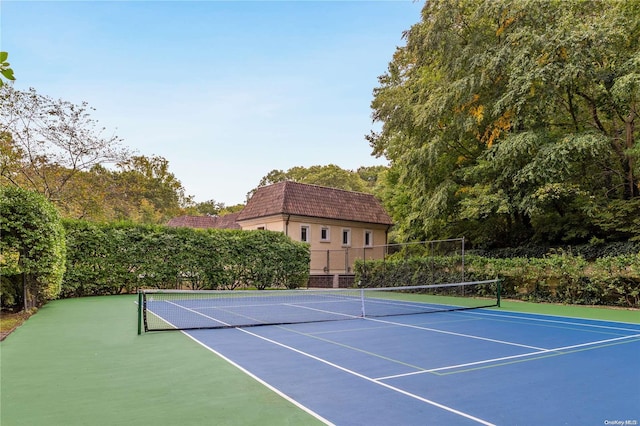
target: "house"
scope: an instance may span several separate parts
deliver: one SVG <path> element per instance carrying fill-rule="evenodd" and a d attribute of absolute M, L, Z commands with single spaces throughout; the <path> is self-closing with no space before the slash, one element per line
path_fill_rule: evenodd
<path fill-rule="evenodd" d="M 341 280 L 352 280 L 353 266 L 357 259 L 374 259 L 383 257 L 389 230 L 393 222 L 380 203 L 373 195 L 369 194 L 288 181 L 258 188 L 243 210 L 227 220 L 228 215 L 217 218 L 192 217 L 186 216 L 169 221 L 169 226 L 185 226 L 202 228 L 217 227 L 230 227 L 232 220 L 235 227 L 245 230 L 266 230 L 282 232 L 294 240 L 309 243 L 311 255 L 310 269 L 312 281 L 314 286 L 342 286 L 350 284 Z"/>
<path fill-rule="evenodd" d="M 383 256 L 381 247 L 387 244 L 388 232 L 393 222 L 374 195 L 288 181 L 259 188 L 236 219 L 242 229 L 263 229 L 283 232 L 294 240 L 309 243 L 311 252 L 310 274 L 349 274 L 353 272 L 353 262 L 359 258 L 378 258 Z"/>

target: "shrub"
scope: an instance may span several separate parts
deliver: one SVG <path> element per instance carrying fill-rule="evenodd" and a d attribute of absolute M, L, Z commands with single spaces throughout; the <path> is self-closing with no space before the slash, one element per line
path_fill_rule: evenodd
<path fill-rule="evenodd" d="M 530 301 L 575 304 L 604 305 L 636 308 L 640 307 L 640 252 L 598 258 L 594 261 L 587 261 L 581 256 L 561 251 L 553 254 L 548 254 L 541 258 L 531 257 L 496 258 L 474 255 L 465 256 L 464 281 L 478 281 L 500 278 L 502 282 L 502 293 L 504 297 Z M 389 259 L 356 263 L 356 281 L 360 281 L 362 286 L 374 286 L 415 285 L 445 282 L 456 282 L 450 278 L 458 276 L 453 270 L 461 267 L 461 263 L 450 257 L 440 258 L 413 257 L 405 259 Z"/>
<path fill-rule="evenodd" d="M 0 294 L 2 301 L 2 307 L 19 308 L 30 308 L 39 306 L 59 295 L 65 267 L 65 243 L 64 230 L 57 209 L 41 195 L 15 187 L 0 188 L 0 253 Z"/>

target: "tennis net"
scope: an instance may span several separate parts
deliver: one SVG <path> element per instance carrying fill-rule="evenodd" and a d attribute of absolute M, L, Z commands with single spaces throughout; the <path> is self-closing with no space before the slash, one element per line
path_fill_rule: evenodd
<path fill-rule="evenodd" d="M 195 290 L 140 290 L 139 295 L 139 316 L 138 331 L 186 330 L 191 329 L 246 327 L 262 325 L 277 325 L 403 315 L 460 310 L 500 306 L 500 284 L 498 279 L 474 282 L 416 286 L 376 288 L 272 290 L 199 291 Z"/>

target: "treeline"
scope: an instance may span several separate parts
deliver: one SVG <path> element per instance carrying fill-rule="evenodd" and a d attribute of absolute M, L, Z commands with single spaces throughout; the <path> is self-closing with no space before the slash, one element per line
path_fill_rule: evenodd
<path fill-rule="evenodd" d="M 640 53 L 640 1 L 564 1 L 428 0 L 422 11 L 422 19 L 405 33 L 406 45 L 398 48 L 374 92 L 373 119 L 381 124 L 381 130 L 367 136 L 375 154 L 388 158 L 392 164 L 379 194 L 396 223 L 395 233 L 400 240 L 414 241 L 464 236 L 476 247 L 512 247 L 527 244 L 551 245 L 640 239 Z"/>
<path fill-rule="evenodd" d="M 5 84 L 0 89 L 0 186 L 13 186 L 39 193 L 55 205 L 63 217 L 99 222 L 128 220 L 136 223 L 159 224 L 181 214 L 218 214 L 238 209 L 212 200 L 196 203 L 186 191 L 179 179 L 169 170 L 169 161 L 161 156 L 136 155 L 123 145 L 122 140 L 116 135 L 110 134 L 91 116 L 93 109 L 85 101 L 79 105 L 59 99 L 53 99 L 32 89 L 23 92 Z"/>

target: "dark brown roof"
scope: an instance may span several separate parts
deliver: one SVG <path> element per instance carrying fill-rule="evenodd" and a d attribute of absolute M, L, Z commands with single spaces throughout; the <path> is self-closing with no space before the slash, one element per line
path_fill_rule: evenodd
<path fill-rule="evenodd" d="M 208 216 L 189 216 L 187 215 L 174 218 L 168 221 L 167 226 L 176 227 L 202 228 L 203 229 L 213 228 L 222 229 L 240 229 L 240 227 L 237 223 L 236 220 L 239 213 L 232 213 L 220 217 Z"/>
<path fill-rule="evenodd" d="M 237 213 L 230 213 L 222 216 L 214 217 L 215 221 L 216 228 L 223 229 L 241 229 L 240 225 L 237 223 L 237 219 L 240 213 L 236 212 Z"/>
<path fill-rule="evenodd" d="M 392 225 L 394 223 L 374 195 L 288 181 L 284 181 L 268 186 L 258 188 L 236 220 L 240 221 L 279 214 L 287 214 L 312 217 L 354 221 L 368 223 Z"/>

